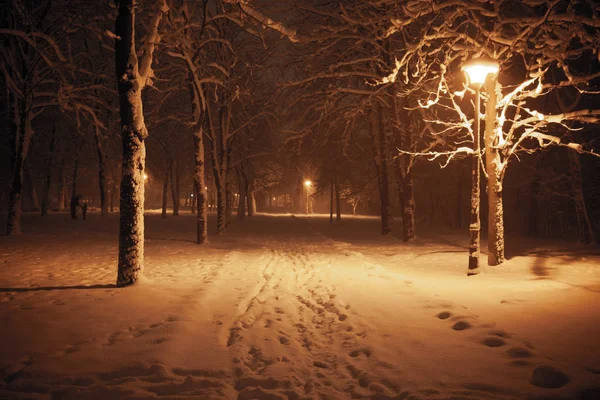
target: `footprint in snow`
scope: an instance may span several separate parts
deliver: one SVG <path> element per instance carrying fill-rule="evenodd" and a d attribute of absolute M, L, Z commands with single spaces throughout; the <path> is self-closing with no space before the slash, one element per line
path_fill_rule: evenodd
<path fill-rule="evenodd" d="M 450 318 L 452 315 L 451 313 L 447 311 L 444 311 L 437 314 L 437 318 L 443 320 Z"/>
<path fill-rule="evenodd" d="M 481 343 L 486 346 L 489 347 L 500 347 L 506 344 L 505 340 L 499 337 L 489 337 L 484 339 L 483 339 Z"/>
<path fill-rule="evenodd" d="M 363 354 L 367 357 L 370 357 L 372 353 L 373 352 L 369 349 L 365 349 L 360 349 L 351 351 L 347 354 L 351 357 L 355 358 L 362 354 Z"/>
<path fill-rule="evenodd" d="M 456 331 L 460 331 L 465 330 L 471 328 L 471 325 L 466 321 L 458 321 L 453 325 L 452 329 Z"/>
<path fill-rule="evenodd" d="M 507 355 L 511 358 L 516 359 L 528 358 L 533 356 L 533 354 L 529 349 L 518 347 L 512 347 L 506 351 Z"/>

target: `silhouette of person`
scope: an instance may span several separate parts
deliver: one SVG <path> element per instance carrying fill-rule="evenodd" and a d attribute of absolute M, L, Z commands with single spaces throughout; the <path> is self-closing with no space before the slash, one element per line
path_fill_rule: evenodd
<path fill-rule="evenodd" d="M 71 198 L 70 204 L 71 218 L 72 220 L 76 220 L 78 219 L 77 214 L 77 207 L 79 207 L 81 198 L 82 196 L 79 194 L 74 194 Z"/>

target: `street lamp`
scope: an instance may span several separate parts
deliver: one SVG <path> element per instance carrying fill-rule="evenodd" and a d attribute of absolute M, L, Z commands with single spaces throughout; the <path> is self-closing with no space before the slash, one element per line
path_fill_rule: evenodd
<path fill-rule="evenodd" d="M 309 180 L 305 180 L 304 184 L 306 189 L 306 215 L 308 215 L 309 211 L 309 188 L 312 184 L 313 183 Z"/>
<path fill-rule="evenodd" d="M 469 229 L 470 233 L 469 252 L 468 275 L 475 275 L 481 272 L 479 266 L 480 244 L 480 165 L 481 161 L 480 144 L 480 88 L 485 82 L 488 76 L 496 74 L 499 70 L 499 66 L 497 62 L 492 60 L 480 58 L 476 58 L 465 63 L 461 69 L 465 72 L 469 85 L 473 87 L 476 93 L 475 102 L 474 131 L 474 138 L 472 168 L 472 181 L 470 222 Z"/>
<path fill-rule="evenodd" d="M 145 172 L 143 175 L 143 178 L 144 182 L 148 180 L 148 176 Z"/>

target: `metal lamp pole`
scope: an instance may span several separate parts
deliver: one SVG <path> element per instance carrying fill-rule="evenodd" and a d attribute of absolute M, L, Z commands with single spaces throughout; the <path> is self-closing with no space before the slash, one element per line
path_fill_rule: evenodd
<path fill-rule="evenodd" d="M 469 229 L 470 233 L 469 250 L 469 258 L 467 275 L 475 275 L 481 272 L 479 264 L 480 248 L 480 170 L 481 162 L 480 139 L 480 89 L 489 75 L 497 74 L 500 65 L 495 61 L 481 58 L 468 61 L 462 68 L 466 74 L 470 85 L 474 87 L 476 92 L 475 101 L 474 133 L 472 167 L 472 182 L 470 216 L 470 222 Z"/>
<path fill-rule="evenodd" d="M 470 233 L 469 250 L 468 275 L 474 275 L 480 272 L 479 266 L 480 246 L 480 87 L 476 86 L 475 107 L 474 130 L 474 139 L 472 163 L 472 182 L 470 216 L 470 222 L 469 229 Z"/>

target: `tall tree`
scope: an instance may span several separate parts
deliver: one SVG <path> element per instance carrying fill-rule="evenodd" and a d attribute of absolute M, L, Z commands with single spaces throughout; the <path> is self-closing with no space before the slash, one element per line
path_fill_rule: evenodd
<path fill-rule="evenodd" d="M 136 0 L 117 0 L 118 12 L 115 27 L 115 69 L 118 85 L 123 155 L 120 195 L 119 251 L 117 285 L 124 286 L 134 283 L 143 271 L 144 255 L 144 201 L 145 139 L 149 136 L 144 120 L 142 96 L 142 90 L 151 82 L 153 53 L 160 38 L 159 27 L 164 13 L 168 11 L 166 0 L 155 1 L 156 9 L 146 36 L 141 47 L 137 49 L 135 32 L 136 22 L 136 12 L 139 5 Z"/>

